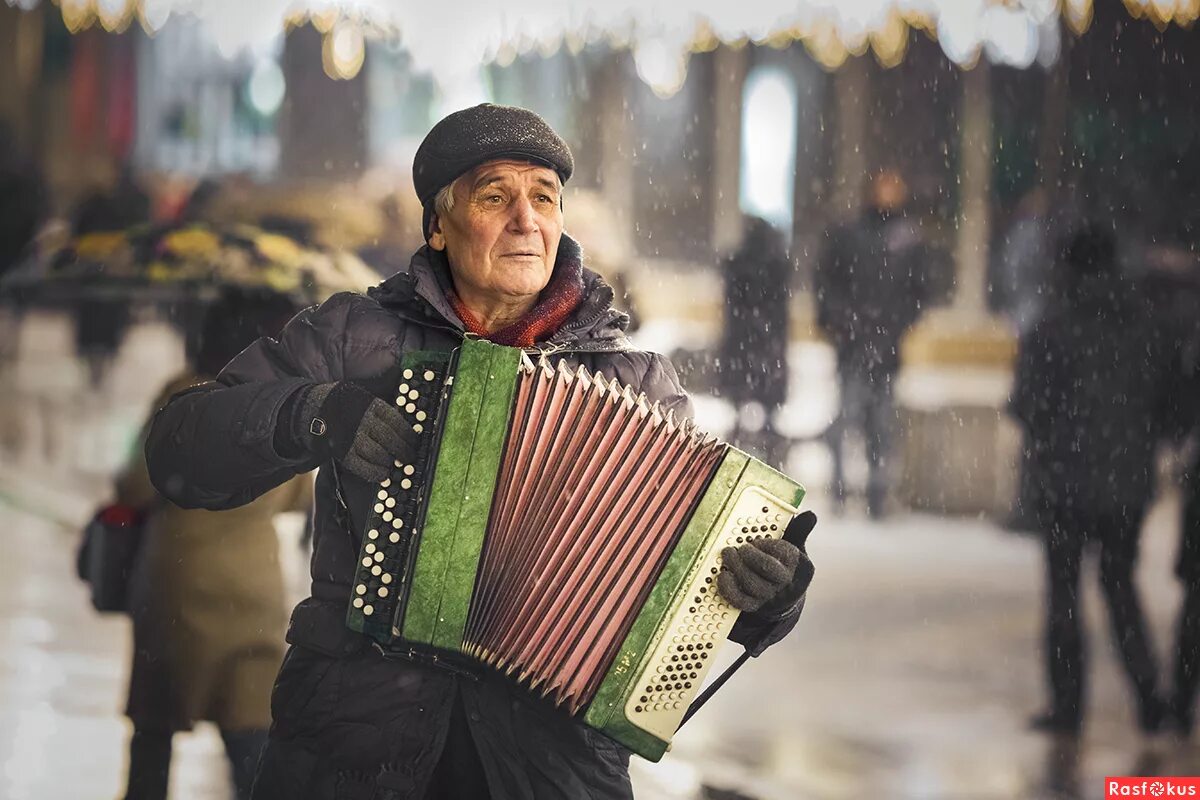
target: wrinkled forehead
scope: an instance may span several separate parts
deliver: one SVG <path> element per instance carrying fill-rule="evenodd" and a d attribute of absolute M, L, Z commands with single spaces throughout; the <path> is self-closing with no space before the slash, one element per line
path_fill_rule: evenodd
<path fill-rule="evenodd" d="M 522 159 L 502 158 L 488 161 L 473 168 L 459 178 L 456 182 L 469 192 L 490 183 L 501 182 L 527 182 L 541 185 L 558 191 L 561 187 L 561 180 L 555 170 L 541 163 Z"/>

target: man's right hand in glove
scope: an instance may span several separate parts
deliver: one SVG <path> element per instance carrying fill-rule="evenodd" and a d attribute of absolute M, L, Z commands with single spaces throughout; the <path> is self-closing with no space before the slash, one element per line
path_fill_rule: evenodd
<path fill-rule="evenodd" d="M 281 407 L 274 439 L 276 450 L 286 457 L 299 457 L 303 454 L 315 456 L 321 460 L 333 459 L 351 473 L 369 482 L 381 482 L 389 475 L 396 461 L 408 464 L 415 453 L 417 436 L 399 410 L 354 383 L 342 381 L 334 383 L 314 384 L 298 390 Z"/>

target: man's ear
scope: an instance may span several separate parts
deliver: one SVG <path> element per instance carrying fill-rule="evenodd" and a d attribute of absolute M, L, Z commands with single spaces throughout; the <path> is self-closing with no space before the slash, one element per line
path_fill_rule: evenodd
<path fill-rule="evenodd" d="M 430 223 L 430 235 L 428 241 L 429 245 L 435 250 L 444 252 L 446 244 L 444 235 L 441 230 L 440 219 L 436 213 L 431 216 Z"/>

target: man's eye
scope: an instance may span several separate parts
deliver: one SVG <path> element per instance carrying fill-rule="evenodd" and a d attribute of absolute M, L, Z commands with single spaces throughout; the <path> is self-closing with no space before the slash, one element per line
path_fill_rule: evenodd
<path fill-rule="evenodd" d="M 485 197 L 484 202 L 493 205 L 497 205 L 503 202 L 503 197 L 500 195 L 490 195 Z"/>
<path fill-rule="evenodd" d="M 545 203 L 552 203 L 554 202 L 553 198 L 547 195 L 543 194 L 537 196 L 538 202 Z"/>

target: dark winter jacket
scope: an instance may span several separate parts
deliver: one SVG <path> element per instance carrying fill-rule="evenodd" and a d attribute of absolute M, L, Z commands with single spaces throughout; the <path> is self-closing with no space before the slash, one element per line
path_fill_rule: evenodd
<path fill-rule="evenodd" d="M 627 753 L 610 740 L 547 709 L 492 677 L 476 681 L 405 661 L 388 661 L 343 624 L 360 540 L 374 487 L 327 464 L 282 458 L 272 447 L 277 415 L 287 397 L 307 382 L 355 380 L 386 400 L 398 385 L 402 353 L 420 350 L 449 351 L 461 342 L 464 328 L 446 300 L 449 277 L 443 257 L 425 247 L 415 255 L 407 272 L 397 274 L 365 295 L 341 294 L 297 316 L 276 340 L 262 339 L 233 360 L 215 382 L 180 394 L 158 414 L 146 448 L 151 472 L 161 492 L 183 507 L 227 508 L 243 504 L 295 474 L 318 467 L 311 596 L 294 610 L 287 638 L 295 647 L 281 671 L 273 701 L 274 739 L 288 739 L 296 756 L 287 765 L 264 764 L 280 788 L 272 795 L 294 799 L 334 797 L 333 784 L 360 782 L 391 786 L 389 797 L 421 796 L 445 737 L 455 696 L 460 697 L 495 798 L 558 797 L 628 797 Z M 597 275 L 585 270 L 585 300 L 544 346 L 575 362 L 631 385 L 679 416 L 692 413 L 671 365 L 659 355 L 633 349 L 624 333 L 627 316 L 611 307 L 613 292 Z M 735 636 L 758 651 L 789 631 L 799 614 L 799 604 L 777 619 L 743 615 Z M 558 260 L 582 258 L 578 246 L 564 235 Z"/>
<path fill-rule="evenodd" d="M 1022 338 L 1010 410 L 1025 429 L 1026 458 L 1038 513 L 1079 507 L 1099 514 L 1112 513 L 1123 507 L 1138 509 L 1149 501 L 1153 488 L 1155 446 L 1172 427 L 1172 410 L 1180 384 L 1177 343 L 1153 315 L 1134 285 L 1114 277 L 1093 276 L 1069 291 L 1063 307 L 1051 310 Z"/>
<path fill-rule="evenodd" d="M 926 277 L 928 253 L 914 224 L 903 217 L 882 214 L 872 209 L 852 223 L 830 229 L 816 266 L 815 281 L 818 325 L 836 350 L 840 367 L 874 379 L 896 374 L 900 366 L 899 348 L 902 337 L 919 316 L 928 290 Z"/>

